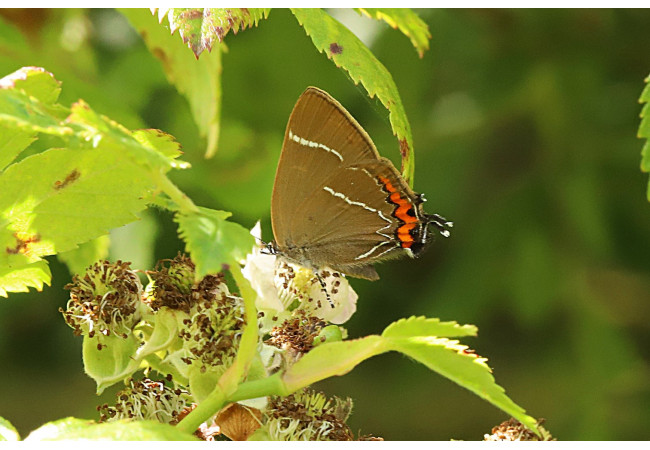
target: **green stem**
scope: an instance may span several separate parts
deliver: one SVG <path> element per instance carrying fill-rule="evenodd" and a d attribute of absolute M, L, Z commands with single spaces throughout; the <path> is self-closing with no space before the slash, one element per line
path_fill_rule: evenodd
<path fill-rule="evenodd" d="M 155 171 L 153 175 L 160 190 L 168 195 L 172 201 L 178 205 L 178 210 L 184 212 L 199 212 L 198 208 L 186 194 L 184 193 L 174 184 L 169 179 L 165 174 L 159 171 Z"/>
<path fill-rule="evenodd" d="M 178 424 L 177 426 L 180 430 L 191 434 L 204 422 L 224 407 L 226 403 L 226 397 L 223 391 L 217 386 L 213 392 L 206 398 L 182 420 Z"/>
<path fill-rule="evenodd" d="M 237 389 L 228 399 L 229 402 L 237 402 L 243 400 L 274 395 L 286 396 L 290 393 L 286 388 L 279 372 L 269 377 L 240 384 Z"/>
<path fill-rule="evenodd" d="M 246 377 L 251 363 L 257 352 L 258 329 L 257 320 L 257 311 L 255 305 L 256 293 L 244 277 L 238 264 L 232 264 L 230 270 L 240 290 L 244 303 L 245 324 L 235 361 L 221 377 L 215 389 L 189 414 L 178 424 L 179 428 L 190 433 L 194 432 L 200 424 L 206 421 L 224 407 L 226 403 L 230 403 L 230 398 L 238 389 L 242 380 Z"/>

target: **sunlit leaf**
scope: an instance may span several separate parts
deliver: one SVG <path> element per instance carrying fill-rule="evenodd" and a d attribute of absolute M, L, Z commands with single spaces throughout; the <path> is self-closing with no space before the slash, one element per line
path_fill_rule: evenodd
<path fill-rule="evenodd" d="M 429 50 L 429 40 L 431 37 L 427 24 L 414 12 L 408 8 L 359 8 L 360 11 L 370 17 L 379 20 L 383 20 L 393 28 L 399 28 L 400 31 L 409 38 L 422 59 L 425 51 Z"/>
<path fill-rule="evenodd" d="M 59 440 L 92 440 L 115 441 L 141 441 L 145 440 L 158 441 L 191 441 L 199 439 L 191 434 L 184 433 L 177 427 L 153 421 L 135 421 L 123 420 L 98 424 L 93 421 L 71 417 L 48 423 L 33 431 L 25 440 L 30 441 Z"/>
<path fill-rule="evenodd" d="M 177 29 L 183 41 L 187 44 L 198 58 L 204 50 L 211 50 L 215 40 L 221 42 L 231 29 L 235 34 L 239 31 L 257 25 L 260 20 L 267 17 L 270 9 L 254 8 L 171 8 L 169 9 L 161 9 L 157 12 L 160 23 L 164 17 L 168 18 L 172 35 Z"/>

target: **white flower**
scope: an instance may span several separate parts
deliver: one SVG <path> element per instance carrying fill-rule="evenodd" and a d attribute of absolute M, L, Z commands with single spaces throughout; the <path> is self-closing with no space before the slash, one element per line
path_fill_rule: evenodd
<path fill-rule="evenodd" d="M 311 270 L 286 261 L 280 256 L 261 253 L 261 246 L 255 246 L 247 257 L 242 273 L 250 281 L 252 288 L 257 292 L 256 306 L 260 311 L 264 312 L 267 319 L 271 316 L 275 316 L 277 322 L 279 317 L 285 316 L 290 311 L 297 309 L 305 310 L 308 314 L 313 315 L 334 324 L 341 324 L 346 322 L 356 310 L 357 295 L 344 275 L 326 268 L 321 269 L 318 276 Z M 259 221 L 251 231 L 252 235 L 259 239 L 260 233 Z M 321 280 L 325 286 L 321 286 Z"/>

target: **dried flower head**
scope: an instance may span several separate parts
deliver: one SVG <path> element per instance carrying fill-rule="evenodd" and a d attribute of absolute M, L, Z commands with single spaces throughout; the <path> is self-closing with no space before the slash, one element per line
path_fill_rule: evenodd
<path fill-rule="evenodd" d="M 123 419 L 146 420 L 154 420 L 163 423 L 175 424 L 180 420 L 179 415 L 190 406 L 189 395 L 184 389 L 167 387 L 163 381 L 155 381 L 145 378 L 139 381 L 129 380 L 129 387 L 117 393 L 117 401 L 115 406 L 101 405 L 97 409 L 100 413 L 100 422 L 105 422 Z"/>
<path fill-rule="evenodd" d="M 189 257 L 179 253 L 173 260 L 160 260 L 156 265 L 155 270 L 148 273 L 152 280 L 151 284 L 148 288 L 148 294 L 147 299 L 152 309 L 157 310 L 164 306 L 182 311 L 189 312 L 193 301 L 191 294 L 195 279 L 195 266 Z"/>
<path fill-rule="evenodd" d="M 184 341 L 183 346 L 188 356 L 181 359 L 187 364 L 198 362 L 201 366 L 201 371 L 205 371 L 209 366 L 229 366 L 235 357 L 244 321 L 243 304 L 241 298 L 229 294 L 227 287 L 222 277 L 206 276 L 192 293 L 196 297 L 188 318 L 183 321 L 185 328 L 180 331 L 180 336 Z"/>
<path fill-rule="evenodd" d="M 510 419 L 493 428 L 491 435 L 485 434 L 484 437 L 484 441 L 544 441 L 555 440 L 548 431 L 544 429 L 541 425 L 545 419 L 540 419 L 537 423 L 541 436 L 539 436 L 527 428 L 517 420 L 511 417 Z"/>
<path fill-rule="evenodd" d="M 97 333 L 106 336 L 113 334 L 125 338 L 130 334 L 133 328 L 139 321 L 141 316 L 140 312 L 142 289 L 142 285 L 136 273 L 129 268 L 130 263 L 119 261 L 112 263 L 105 261 L 100 261 L 89 267 L 83 277 L 75 275 L 72 282 L 64 287 L 70 291 L 70 299 L 65 310 L 60 309 L 68 325 L 73 328 L 75 335 L 86 335 L 93 338 Z"/>
<path fill-rule="evenodd" d="M 337 397 L 328 398 L 322 393 L 306 389 L 285 397 L 272 397 L 265 412 L 266 419 L 265 428 L 271 440 L 294 441 L 292 440 L 345 441 L 354 440 L 353 434 L 345 422 L 350 414 L 352 406 L 352 399 L 343 400 Z"/>
<path fill-rule="evenodd" d="M 304 354 L 310 351 L 315 346 L 315 341 L 323 328 L 327 326 L 326 321 L 314 316 L 310 316 L 304 311 L 298 309 L 291 318 L 287 319 L 279 326 L 273 328 L 270 332 L 270 338 L 265 343 L 284 350 L 288 361 L 292 362 L 298 359 Z"/>

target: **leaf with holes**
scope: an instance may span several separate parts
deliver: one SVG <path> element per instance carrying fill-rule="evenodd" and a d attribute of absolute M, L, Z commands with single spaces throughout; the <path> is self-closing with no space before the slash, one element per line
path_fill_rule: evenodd
<path fill-rule="evenodd" d="M 307 9 L 293 8 L 292 11 L 296 18 L 319 51 L 323 52 L 334 62 L 337 67 L 341 67 L 347 71 L 355 83 L 361 83 L 366 89 L 371 98 L 376 95 L 382 103 L 389 111 L 389 117 L 393 133 L 398 137 L 402 159 L 402 172 L 407 182 L 412 185 L 414 168 L 412 133 L 399 93 L 391 75 L 382 63 L 378 61 L 372 53 L 353 33 L 321 9 L 313 8 Z"/>
<path fill-rule="evenodd" d="M 359 11 L 371 18 L 384 21 L 393 28 L 398 28 L 404 35 L 408 37 L 422 59 L 424 52 L 429 49 L 429 41 L 431 37 L 427 24 L 414 12 L 408 8 L 358 8 Z"/>

